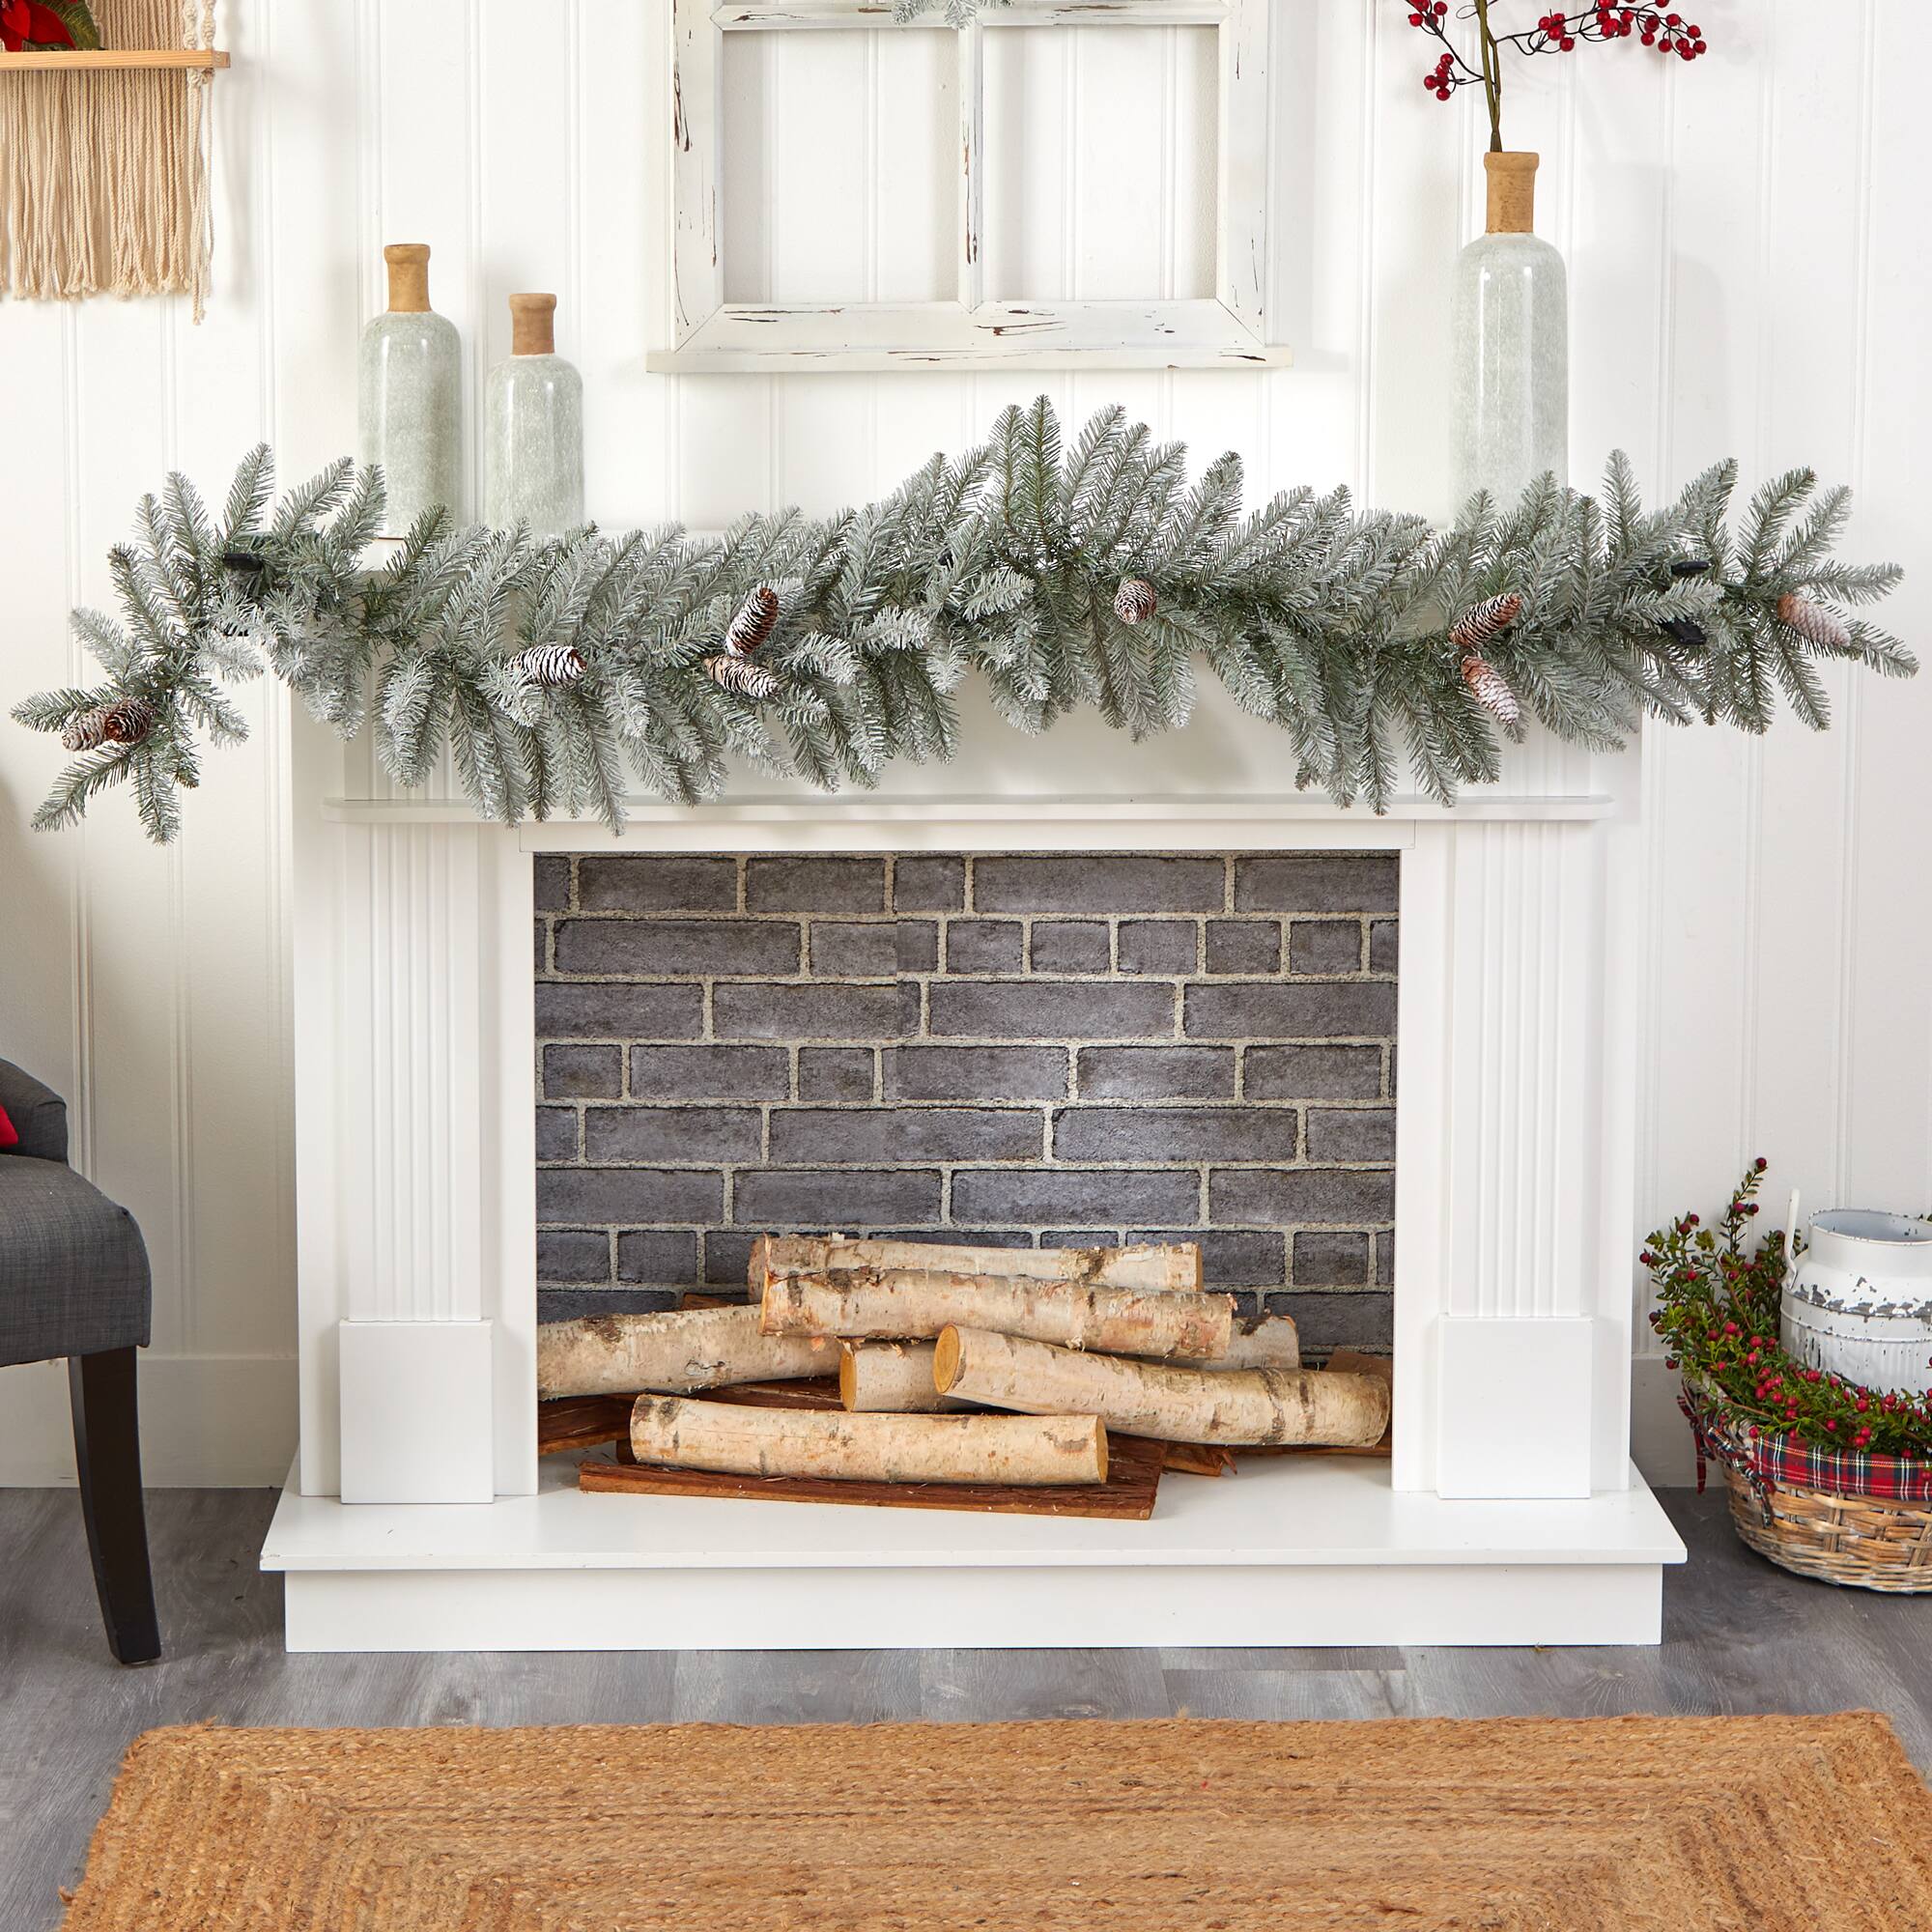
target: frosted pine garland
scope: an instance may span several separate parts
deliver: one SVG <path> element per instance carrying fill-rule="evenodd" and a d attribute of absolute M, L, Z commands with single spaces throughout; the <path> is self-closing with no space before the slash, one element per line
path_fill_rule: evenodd
<path fill-rule="evenodd" d="M 120 618 L 77 611 L 73 627 L 102 668 L 97 682 L 28 696 L 14 714 L 30 726 L 84 742 L 35 818 L 43 828 L 74 823 L 102 787 L 128 782 L 150 836 L 170 838 L 204 748 L 246 735 L 225 685 L 271 670 L 338 732 L 369 730 L 380 766 L 399 787 L 423 785 L 444 755 L 479 814 L 502 820 L 584 812 L 617 826 L 633 790 L 687 805 L 717 796 L 745 765 L 828 789 L 873 782 L 889 760 L 949 757 L 958 742 L 957 689 L 977 676 L 1006 722 L 1033 732 L 1086 705 L 1136 738 L 1184 724 L 1200 675 L 1216 677 L 1244 710 L 1280 727 L 1295 781 L 1380 810 L 1406 789 L 1441 801 L 1499 776 L 1499 741 L 1533 724 L 1590 748 L 1614 748 L 1647 716 L 1764 731 L 1782 699 L 1814 727 L 1827 719 L 1819 661 L 1847 658 L 1889 675 L 1917 668 L 1895 638 L 1835 611 L 1880 600 L 1898 579 L 1895 567 L 1835 560 L 1848 497 L 1797 470 L 1765 487 L 1728 528 L 1735 467 L 1710 469 L 1661 512 L 1642 508 L 1628 464 L 1613 457 L 1600 499 L 1542 482 L 1507 507 L 1477 497 L 1450 529 L 1300 488 L 1244 509 L 1239 461 L 1224 455 L 1190 483 L 1184 452 L 1110 409 L 1065 446 L 1045 399 L 1003 414 L 984 447 L 929 462 L 884 500 L 816 522 L 794 513 L 745 518 L 715 541 L 663 529 L 615 539 L 591 529 L 561 538 L 452 526 L 433 512 L 378 569 L 364 563 L 383 510 L 381 475 L 342 461 L 273 505 L 267 449 L 244 462 L 218 517 L 180 476 L 139 505 L 133 538 L 108 557 Z M 525 668 L 573 651 L 582 674 L 554 685 Z"/>

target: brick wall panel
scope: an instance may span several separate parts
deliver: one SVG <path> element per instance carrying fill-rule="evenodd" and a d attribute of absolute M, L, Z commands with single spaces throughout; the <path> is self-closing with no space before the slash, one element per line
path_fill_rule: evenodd
<path fill-rule="evenodd" d="M 1297 1315 L 1311 1356 L 1342 1344 L 1386 1348 L 1390 1313 L 1397 861 L 1384 854 L 1079 855 L 734 858 L 651 854 L 544 855 L 537 869 L 538 1186 L 543 1313 L 671 1305 L 681 1289 L 742 1293 L 753 1236 L 767 1228 L 1015 1245 L 1199 1239 L 1208 1285 Z"/>

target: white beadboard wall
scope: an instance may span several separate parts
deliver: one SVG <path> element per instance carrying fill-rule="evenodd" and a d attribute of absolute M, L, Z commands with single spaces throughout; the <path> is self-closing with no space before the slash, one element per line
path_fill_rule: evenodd
<path fill-rule="evenodd" d="M 0 698 L 71 676 L 65 610 L 108 595 L 103 558 L 141 492 L 180 466 L 215 492 L 250 442 L 270 438 L 291 480 L 352 445 L 355 332 L 379 301 L 382 242 L 430 240 L 435 301 L 464 329 L 472 405 L 507 341 L 507 292 L 555 288 L 561 344 L 587 379 L 591 512 L 609 526 L 673 516 L 698 527 L 794 500 L 815 510 L 884 489 L 935 446 L 957 447 L 1043 384 L 1070 416 L 1117 399 L 1206 456 L 1235 446 L 1258 488 L 1344 480 L 1376 502 L 1445 512 L 1446 313 L 1454 250 L 1481 220 L 1480 133 L 1469 101 L 1440 107 L 1418 85 L 1426 55 L 1398 0 L 1277 0 L 1279 290 L 1292 372 L 649 379 L 641 358 L 665 287 L 650 239 L 659 187 L 662 0 L 567 0 L 533 16 L 506 0 L 349 0 L 327 7 L 225 0 L 220 34 L 236 64 L 217 83 L 217 286 L 201 328 L 178 303 L 0 304 L 0 472 L 5 481 Z M 1540 225 L 1571 260 L 1576 477 L 1588 480 L 1620 443 L 1653 490 L 1735 452 L 1749 483 L 1801 459 L 1861 491 L 1851 551 L 1918 567 L 1892 615 L 1911 638 L 1929 607 L 1916 474 L 1932 431 L 1923 340 L 1932 296 L 1922 234 L 1932 20 L 1913 0 L 1840 0 L 1828 21 L 1795 0 L 1702 0 L 1711 55 L 1691 69 L 1621 45 L 1513 71 L 1509 134 L 1545 155 Z M 142 1380 L 150 1479 L 166 1484 L 278 1481 L 293 1444 L 293 1247 L 285 711 L 254 688 L 248 747 L 213 756 L 176 849 L 146 848 L 120 801 L 58 838 L 24 829 L 59 753 L 0 723 L 0 1047 L 71 1096 L 77 1163 L 140 1216 L 156 1264 L 156 1336 Z M 1932 1208 L 1931 679 L 1901 687 L 1837 675 L 1832 734 L 1653 732 L 1649 749 L 1641 1184 L 1645 1214 L 1714 1202 L 1758 1151 L 1810 1200 Z M 896 299 L 934 293 L 950 257 L 950 65 L 943 34 L 761 37 L 731 57 L 726 225 L 733 294 Z M 1203 37 L 1183 29 L 1000 35 L 995 44 L 989 279 L 999 295 L 1188 295 L 1204 280 L 1214 97 Z M 0 1371 L 0 1482 L 71 1481 L 63 1376 L 49 1367 Z M 1638 1364 L 1639 1453 L 1660 1472 L 1684 1461 L 1662 1370 Z"/>

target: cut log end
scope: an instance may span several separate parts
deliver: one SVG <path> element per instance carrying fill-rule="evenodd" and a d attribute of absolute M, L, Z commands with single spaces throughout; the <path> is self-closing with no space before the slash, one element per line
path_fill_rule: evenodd
<path fill-rule="evenodd" d="M 854 1349 L 848 1346 L 841 1349 L 838 1372 L 838 1382 L 841 1405 L 847 1412 L 856 1409 L 858 1402 L 858 1375 Z"/>
<path fill-rule="evenodd" d="M 935 1345 L 934 1377 L 936 1392 L 943 1396 L 950 1393 L 959 1373 L 962 1352 L 959 1328 L 955 1325 L 950 1325 L 943 1329 Z"/>

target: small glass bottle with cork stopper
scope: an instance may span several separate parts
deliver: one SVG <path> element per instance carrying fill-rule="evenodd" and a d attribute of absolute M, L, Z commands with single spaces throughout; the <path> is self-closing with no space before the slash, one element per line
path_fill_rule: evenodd
<path fill-rule="evenodd" d="M 1484 156 L 1488 189 L 1486 233 L 1463 247 L 1456 266 L 1453 305 L 1453 477 L 1457 511 L 1480 489 L 1507 507 L 1515 505 L 1525 488 L 1548 471 L 1562 485 L 1568 482 L 1567 276 L 1561 254 L 1533 232 L 1534 191 L 1539 156 L 1533 152 L 1492 150 Z"/>
<path fill-rule="evenodd" d="M 411 242 L 386 245 L 387 308 L 365 325 L 358 353 L 358 460 L 383 467 L 385 484 L 384 534 L 403 536 L 424 511 L 440 505 L 456 520 L 463 512 L 460 344 L 456 327 L 430 308 L 428 282 L 429 245 Z"/>
<path fill-rule="evenodd" d="M 554 326 L 556 298 L 551 293 L 511 294 L 512 355 L 490 372 L 487 396 L 486 521 L 496 528 L 523 525 L 538 535 L 557 535 L 583 526 L 584 506 L 582 378 L 574 366 L 555 353 Z"/>

